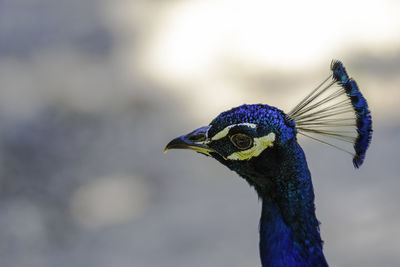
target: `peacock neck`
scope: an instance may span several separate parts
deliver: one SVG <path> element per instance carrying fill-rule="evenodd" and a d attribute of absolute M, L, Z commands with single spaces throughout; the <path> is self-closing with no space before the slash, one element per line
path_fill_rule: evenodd
<path fill-rule="evenodd" d="M 293 142 L 292 147 L 282 152 L 283 162 L 279 171 L 275 177 L 269 177 L 273 182 L 274 186 L 270 187 L 266 190 L 261 189 L 257 190 L 262 200 L 262 210 L 260 222 L 260 254 L 263 267 L 272 266 L 328 266 L 322 251 L 322 242 L 319 231 L 319 223 L 315 215 L 314 196 L 313 188 L 310 174 L 303 151 L 297 142 Z"/>

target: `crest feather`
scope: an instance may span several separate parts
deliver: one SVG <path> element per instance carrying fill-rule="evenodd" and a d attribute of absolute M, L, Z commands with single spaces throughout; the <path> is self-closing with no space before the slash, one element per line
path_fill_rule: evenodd
<path fill-rule="evenodd" d="M 356 168 L 362 165 L 364 158 L 372 137 L 372 121 L 367 102 L 361 93 L 355 81 L 349 77 L 342 63 L 337 60 L 332 60 L 331 67 L 332 74 L 319 85 L 309 94 L 293 109 L 288 113 L 288 117 L 295 121 L 299 133 L 312 139 L 332 146 L 353 155 L 353 163 Z M 353 144 L 354 152 L 351 152 L 341 147 L 343 142 Z M 333 140 L 340 141 L 342 144 L 336 145 Z"/>

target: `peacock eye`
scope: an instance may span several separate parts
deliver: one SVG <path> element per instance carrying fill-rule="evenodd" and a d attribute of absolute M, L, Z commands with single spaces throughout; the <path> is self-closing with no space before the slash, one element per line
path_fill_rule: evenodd
<path fill-rule="evenodd" d="M 244 150 L 250 148 L 253 144 L 253 139 L 249 136 L 245 134 L 239 133 L 231 136 L 230 139 L 233 144 L 233 145 L 242 150 Z"/>

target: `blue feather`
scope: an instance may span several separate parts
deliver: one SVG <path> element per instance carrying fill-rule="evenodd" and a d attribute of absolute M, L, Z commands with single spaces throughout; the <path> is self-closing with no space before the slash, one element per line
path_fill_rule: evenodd
<path fill-rule="evenodd" d="M 356 153 L 353 158 L 353 165 L 357 168 L 363 164 L 364 158 L 372 137 L 372 121 L 369 108 L 366 100 L 361 93 L 356 83 L 353 79 L 349 77 L 344 66 L 343 66 L 342 62 L 336 60 L 332 61 L 331 68 L 333 75 L 333 79 L 336 81 L 345 89 L 346 93 L 351 100 L 352 105 L 356 114 L 356 119 L 357 131 L 358 135 L 356 140 L 354 144 L 354 149 Z"/>
<path fill-rule="evenodd" d="M 207 126 L 201 127 L 185 135 L 175 138 L 166 146 L 165 151 L 174 148 L 190 149 L 212 157 L 238 174 L 255 188 L 262 202 L 262 210 L 260 222 L 260 253 L 262 267 L 307 266 L 328 266 L 323 253 L 323 242 L 320 235 L 319 224 L 315 214 L 314 193 L 310 173 L 304 153 L 297 141 L 297 133 L 301 134 L 343 150 L 329 141 L 335 139 L 353 145 L 355 153 L 345 151 L 353 155 L 353 164 L 357 168 L 362 164 L 372 136 L 372 122 L 367 103 L 354 80 L 349 77 L 341 61 L 333 61 L 331 65 L 332 74 L 306 97 L 288 114 L 272 106 L 259 104 L 240 106 L 222 113 Z M 325 141 L 311 135 L 321 136 L 330 139 Z"/>
<path fill-rule="evenodd" d="M 337 60 L 333 60 L 331 64 L 332 75 L 329 77 L 300 102 L 293 110 L 288 113 L 288 116 L 295 121 L 299 133 L 318 141 L 333 146 L 350 154 L 353 156 L 353 164 L 357 169 L 361 166 L 365 158 L 365 155 L 372 138 L 372 121 L 367 102 L 354 79 L 349 77 L 343 64 Z M 335 139 L 353 144 L 354 153 L 342 148 L 342 145 L 336 145 L 332 143 L 331 139 Z M 312 135 L 321 136 L 317 138 Z M 333 81 L 329 81 L 331 76 Z"/>

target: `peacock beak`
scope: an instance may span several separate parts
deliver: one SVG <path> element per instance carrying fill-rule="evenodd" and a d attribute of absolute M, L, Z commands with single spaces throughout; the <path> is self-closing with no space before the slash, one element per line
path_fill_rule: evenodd
<path fill-rule="evenodd" d="M 164 153 L 171 149 L 189 149 L 206 155 L 210 156 L 209 152 L 215 152 L 214 150 L 208 147 L 209 139 L 208 141 L 207 133 L 210 126 L 206 126 L 195 130 L 190 133 L 176 138 L 169 142 L 165 148 Z"/>

